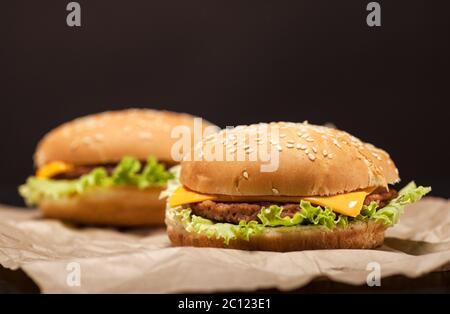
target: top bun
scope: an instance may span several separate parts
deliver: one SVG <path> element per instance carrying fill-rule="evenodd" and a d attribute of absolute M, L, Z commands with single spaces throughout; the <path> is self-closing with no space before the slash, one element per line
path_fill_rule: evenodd
<path fill-rule="evenodd" d="M 273 122 L 269 124 L 261 123 L 222 131 L 203 139 L 203 156 L 207 152 L 222 147 L 224 155 L 227 151 L 233 156 L 232 161 L 205 160 L 193 161 L 186 157 L 181 164 L 181 183 L 191 190 L 202 193 L 236 196 L 265 196 L 269 195 L 292 196 L 333 195 L 373 187 L 386 186 L 399 181 L 398 171 L 388 153 L 362 141 L 346 132 L 331 128 L 303 123 L 281 122 Z M 279 153 L 279 165 L 275 172 L 261 172 L 261 165 L 267 165 L 271 162 L 261 160 L 260 155 L 261 151 Z M 244 161 L 236 161 L 236 151 L 243 150 Z M 268 137 L 260 131 L 263 127 L 267 128 Z M 248 161 L 253 154 L 253 161 Z"/>
<path fill-rule="evenodd" d="M 170 137 L 172 128 L 178 126 L 187 126 L 192 129 L 194 125 L 194 116 L 187 114 L 147 109 L 128 109 L 117 111 L 111 111 L 85 116 L 63 124 L 49 132 L 38 144 L 34 157 L 35 166 L 40 167 L 52 161 L 62 161 L 78 165 L 89 165 L 109 163 L 115 163 L 121 160 L 126 154 L 145 161 L 151 154 L 159 160 L 171 164 L 175 163 L 171 156 L 171 147 L 177 140 Z M 213 125 L 203 120 L 203 128 Z"/>

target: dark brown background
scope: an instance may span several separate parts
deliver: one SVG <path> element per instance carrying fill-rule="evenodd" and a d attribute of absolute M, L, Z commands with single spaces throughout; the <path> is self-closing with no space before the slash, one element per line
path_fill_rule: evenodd
<path fill-rule="evenodd" d="M 65 25 L 67 1 L 54 0 L 28 1 L 17 0 L 2 3 L 0 24 L 1 28 L 0 108 L 1 124 L 0 202 L 21 204 L 15 188 L 33 171 L 31 158 L 36 143 L 45 132 L 62 122 L 89 113 L 132 106 L 162 108 L 200 115 L 222 126 L 273 120 L 309 121 L 315 123 L 333 122 L 338 126 L 389 151 L 397 163 L 404 181 L 413 179 L 422 184 L 430 184 L 434 187 L 433 195 L 448 196 L 449 176 L 448 124 L 450 52 L 449 1 L 404 0 L 382 1 L 382 28 L 369 28 L 365 23 L 367 1 L 355 0 L 336 1 L 326 0 L 265 1 L 261 0 L 221 1 L 199 0 L 79 1 L 82 7 L 82 28 L 70 28 Z"/>

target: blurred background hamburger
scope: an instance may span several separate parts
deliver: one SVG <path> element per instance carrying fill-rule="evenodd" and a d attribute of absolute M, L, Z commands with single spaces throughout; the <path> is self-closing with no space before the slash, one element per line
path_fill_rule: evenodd
<path fill-rule="evenodd" d="M 87 116 L 65 123 L 49 132 L 38 144 L 34 157 L 36 176 L 32 176 L 18 189 L 28 205 L 37 205 L 45 217 L 56 218 L 79 223 L 103 225 L 130 226 L 154 225 L 163 224 L 165 202 L 159 199 L 159 194 L 166 186 L 167 181 L 174 178 L 169 169 L 179 161 L 172 158 L 172 145 L 178 140 L 170 134 L 175 127 L 184 126 L 191 130 L 192 144 L 194 139 L 194 116 L 185 114 L 147 109 L 131 109 L 127 110 L 105 112 Z M 211 123 L 205 122 L 200 127 L 206 128 Z"/>

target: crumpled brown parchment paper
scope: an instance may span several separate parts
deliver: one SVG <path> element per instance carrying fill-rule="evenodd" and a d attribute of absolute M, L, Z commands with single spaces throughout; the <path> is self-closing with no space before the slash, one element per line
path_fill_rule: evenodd
<path fill-rule="evenodd" d="M 37 284 L 43 293 L 60 292 L 78 293 L 91 292 L 150 292 L 155 293 L 180 292 L 252 291 L 257 289 L 274 288 L 285 290 L 297 288 L 320 276 L 324 276 L 336 281 L 354 284 L 363 284 L 373 269 L 367 266 L 374 261 L 379 264 L 382 277 L 398 274 L 414 277 L 450 266 L 450 200 L 428 197 L 418 203 L 408 206 L 399 223 L 387 231 L 385 245 L 376 250 L 325 250 L 282 253 L 268 252 L 251 252 L 209 248 L 171 247 L 163 229 L 145 229 L 128 231 L 94 228 L 76 228 L 54 220 L 41 219 L 37 211 L 0 206 L 0 264 L 9 269 L 22 268 Z"/>

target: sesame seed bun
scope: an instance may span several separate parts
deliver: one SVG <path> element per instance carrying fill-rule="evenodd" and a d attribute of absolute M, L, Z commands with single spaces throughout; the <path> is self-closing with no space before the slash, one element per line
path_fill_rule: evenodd
<path fill-rule="evenodd" d="M 171 132 L 174 127 L 185 126 L 194 132 L 194 116 L 187 114 L 147 109 L 129 109 L 127 110 L 105 112 L 82 117 L 66 123 L 49 132 L 38 144 L 34 157 L 35 164 L 38 168 L 53 161 L 62 161 L 76 166 L 91 165 L 113 164 L 118 162 L 125 156 L 131 156 L 144 161 L 151 155 L 170 166 L 178 162 L 171 158 L 172 145 L 179 139 L 171 138 Z M 159 194 L 165 187 L 142 190 L 132 187 L 112 187 L 108 188 L 92 188 L 80 194 L 55 200 L 51 199 L 42 199 L 38 205 L 45 217 L 54 218 L 87 224 L 123 226 L 152 225 L 164 223 L 164 214 L 165 202 L 159 199 Z M 203 120 L 202 124 L 203 130 L 212 124 Z M 191 132 L 191 141 L 193 144 L 193 132 Z"/>
<path fill-rule="evenodd" d="M 276 251 L 282 252 L 317 249 L 371 249 L 383 245 L 385 227 L 381 224 L 373 221 L 365 222 L 354 222 L 345 228 L 337 227 L 333 229 L 328 229 L 324 227 L 312 226 L 268 228 L 261 234 L 251 236 L 249 240 L 239 239 L 231 240 L 227 246 L 222 239 L 208 238 L 206 235 L 192 232 L 187 232 L 183 226 L 176 221 L 166 217 L 166 222 L 168 235 L 173 245 L 178 246 L 212 247 L 247 250 Z"/>
<path fill-rule="evenodd" d="M 223 130 L 216 135 L 202 140 L 203 151 L 207 151 L 217 143 L 223 148 L 223 161 L 186 160 L 181 163 L 182 167 L 180 181 L 186 187 L 194 191 L 206 194 L 214 194 L 236 196 L 300 196 L 333 195 L 371 187 L 386 186 L 399 181 L 398 170 L 388 154 L 383 150 L 363 142 L 346 132 L 326 127 L 302 123 L 277 122 L 268 124 L 259 124 L 238 127 L 230 131 Z M 250 155 L 265 145 L 272 151 L 276 150 L 279 154 L 279 165 L 277 170 L 272 172 L 261 172 L 261 165 L 267 165 L 268 161 L 262 161 L 257 152 L 254 161 L 250 161 Z M 278 131 L 280 137 L 274 138 L 260 138 L 256 137 L 256 141 L 249 141 L 248 135 L 262 125 Z M 234 152 L 240 149 L 244 149 L 245 161 L 225 161 L 225 151 Z M 244 134 L 247 140 L 240 142 L 236 139 Z M 224 132 L 228 132 L 228 140 L 224 140 Z"/>
<path fill-rule="evenodd" d="M 399 181 L 398 171 L 390 157 L 385 151 L 363 142 L 346 132 L 326 127 L 302 123 L 278 122 L 238 127 L 232 130 L 223 130 L 217 134 L 204 138 L 196 150 L 203 153 L 204 160 L 186 159 L 181 164 L 180 182 L 189 189 L 204 194 L 214 194 L 234 202 L 257 201 L 259 196 L 271 196 L 275 203 L 278 196 L 320 196 L 334 195 L 372 187 L 386 186 Z M 237 238 L 225 244 L 223 239 L 209 238 L 206 234 L 187 230 L 182 223 L 167 214 L 165 220 L 169 237 L 172 243 L 177 246 L 191 246 L 273 251 L 290 251 L 316 249 L 370 249 L 383 245 L 385 226 L 380 222 L 372 220 L 366 221 L 352 221 L 345 227 L 337 226 L 330 229 L 318 225 L 263 228 L 262 233 L 251 235 L 249 240 Z M 271 163 L 260 154 L 268 151 L 278 153 L 278 165 L 269 172 L 263 172 L 262 167 Z M 207 156 L 212 152 L 217 152 L 221 160 Z M 237 159 L 240 151 L 243 158 Z"/>
<path fill-rule="evenodd" d="M 151 154 L 159 160 L 171 164 L 175 163 L 171 156 L 172 145 L 178 140 L 171 138 L 172 127 L 181 126 L 186 126 L 193 130 L 194 124 L 194 116 L 187 114 L 147 109 L 129 109 L 118 111 L 111 111 L 85 116 L 63 124 L 49 132 L 38 144 L 34 157 L 35 166 L 40 167 L 52 161 L 62 161 L 76 165 L 87 165 L 119 162 L 126 154 L 145 161 Z M 203 128 L 213 125 L 203 119 Z"/>
<path fill-rule="evenodd" d="M 164 214 L 165 202 L 159 199 L 159 195 L 163 188 L 151 188 L 143 190 L 129 187 L 106 187 L 90 189 L 81 194 L 56 200 L 52 199 L 45 199 L 40 202 L 39 207 L 44 217 L 58 219 L 78 223 L 92 225 L 115 226 L 130 226 L 161 225 L 164 220 Z"/>

